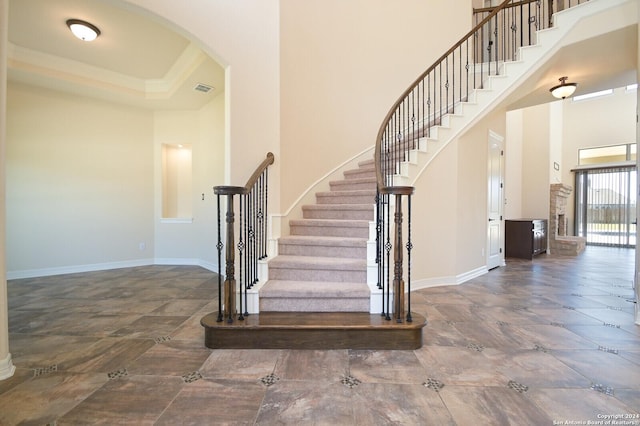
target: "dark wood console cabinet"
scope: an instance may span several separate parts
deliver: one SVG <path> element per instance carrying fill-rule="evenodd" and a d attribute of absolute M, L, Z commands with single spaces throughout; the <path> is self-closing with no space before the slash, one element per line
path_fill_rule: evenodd
<path fill-rule="evenodd" d="M 515 219 L 505 221 L 505 253 L 506 257 L 511 257 L 529 259 L 533 259 L 533 256 L 546 252 L 547 248 L 547 219 Z"/>

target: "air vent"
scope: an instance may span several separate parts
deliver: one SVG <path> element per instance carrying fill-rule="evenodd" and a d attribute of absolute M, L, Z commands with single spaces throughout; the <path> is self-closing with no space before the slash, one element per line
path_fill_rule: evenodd
<path fill-rule="evenodd" d="M 205 84 L 199 83 L 194 87 L 194 90 L 199 91 L 205 93 L 207 93 L 214 89 L 213 87 Z"/>

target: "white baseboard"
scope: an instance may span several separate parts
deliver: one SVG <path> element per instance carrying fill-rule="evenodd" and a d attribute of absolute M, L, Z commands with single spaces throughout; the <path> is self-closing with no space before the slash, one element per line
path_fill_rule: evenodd
<path fill-rule="evenodd" d="M 111 262 L 95 264 L 77 265 L 29 270 L 7 271 L 7 280 L 30 278 L 67 274 L 90 272 L 115 269 L 154 265 L 189 265 L 200 266 L 213 272 L 217 272 L 218 268 L 215 263 L 199 259 L 185 258 L 150 258 L 146 259 L 141 259 L 117 262 Z"/>
<path fill-rule="evenodd" d="M 0 380 L 8 379 L 8 378 L 12 377 L 15 371 L 15 367 L 12 362 L 11 354 L 10 353 L 2 360 L 0 360 Z"/>
<path fill-rule="evenodd" d="M 77 273 L 133 267 L 152 265 L 154 264 L 154 259 L 138 259 L 136 260 L 101 263 L 97 264 L 75 265 L 58 267 L 35 269 L 27 270 L 7 271 L 7 280 L 39 277 L 56 275 Z"/>
<path fill-rule="evenodd" d="M 482 266 L 473 270 L 465 272 L 465 273 L 457 275 L 456 278 L 456 284 L 461 284 L 474 278 L 476 278 L 485 274 L 488 273 L 486 266 Z"/>
<path fill-rule="evenodd" d="M 412 291 L 426 288 L 444 286 L 458 285 L 477 277 L 481 276 L 487 273 L 487 268 L 483 266 L 455 276 L 448 276 L 431 278 L 412 281 L 411 286 Z"/>
<path fill-rule="evenodd" d="M 201 260 L 199 260 L 198 265 L 199 266 L 212 272 L 218 273 L 218 265 L 212 262 Z M 225 271 L 221 270 L 222 274 L 223 273 Z"/>

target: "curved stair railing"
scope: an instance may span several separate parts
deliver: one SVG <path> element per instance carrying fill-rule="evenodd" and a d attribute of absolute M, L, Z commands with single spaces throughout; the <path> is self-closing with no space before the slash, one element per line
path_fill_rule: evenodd
<path fill-rule="evenodd" d="M 436 127 L 446 123 L 446 116 L 461 113 L 464 103 L 472 101 L 476 91 L 483 89 L 487 78 L 500 75 L 505 62 L 517 60 L 520 47 L 531 45 L 536 42 L 536 31 L 551 27 L 553 23 L 553 14 L 560 10 L 567 9 L 590 0 L 505 0 L 497 7 L 473 10 L 477 25 L 413 82 L 398 99 L 384 118 L 376 139 L 375 158 L 377 185 L 376 210 L 376 262 L 378 266 L 378 287 L 383 293 L 382 315 L 390 320 L 392 312 L 396 322 L 411 321 L 410 291 L 411 283 L 411 197 L 414 191 L 413 187 L 399 184 L 404 164 L 411 159 L 412 152 L 426 149 L 428 138 L 435 137 Z M 408 207 L 407 242 L 403 248 L 403 210 L 404 196 Z M 407 288 L 406 319 L 404 301 L 405 287 L 405 275 Z M 404 249 L 407 253 L 407 271 L 404 271 Z M 391 213 L 394 209 L 394 224 L 391 230 Z M 393 264 L 390 256 L 393 249 Z M 390 302 L 393 294 L 393 308 Z"/>
<path fill-rule="evenodd" d="M 259 281 L 259 260 L 267 258 L 267 233 L 268 167 L 274 163 L 274 156 L 270 151 L 244 186 L 217 186 L 213 188 L 217 197 L 218 265 L 218 322 L 226 321 L 232 323 L 236 318 L 241 321 L 248 315 L 247 300 L 247 291 Z M 221 196 L 226 196 L 226 244 L 222 242 L 221 223 Z M 239 214 L 237 247 L 235 241 L 235 229 L 236 231 L 234 200 L 234 195 L 238 195 L 238 210 Z M 222 253 L 225 248 L 225 262 L 224 287 L 222 280 Z M 236 262 L 237 253 L 239 272 L 237 282 L 235 272 Z M 236 294 L 239 289 L 239 310 L 236 302 Z"/>

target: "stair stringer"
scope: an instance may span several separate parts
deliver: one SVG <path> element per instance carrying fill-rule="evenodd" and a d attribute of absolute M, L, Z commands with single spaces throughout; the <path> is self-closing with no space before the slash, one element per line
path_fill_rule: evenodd
<path fill-rule="evenodd" d="M 592 0 L 588 2 L 554 14 L 554 26 L 536 33 L 537 44 L 518 48 L 518 60 L 500 64 L 500 75 L 488 77 L 483 83 L 483 89 L 474 89 L 469 96 L 469 100 L 456 105 L 456 113 L 444 115 L 440 126 L 433 126 L 431 137 L 421 138 L 417 149 L 411 150 L 407 161 L 401 163 L 399 173 L 393 176 L 393 185 L 404 186 L 413 186 L 428 166 L 447 145 L 461 136 L 494 110 L 521 86 L 529 78 L 536 73 L 563 47 L 584 39 L 598 35 L 598 33 L 588 33 L 580 26 L 594 16 L 611 11 L 620 7 L 633 6 L 633 0 Z M 637 20 L 637 11 L 630 10 L 617 15 L 627 16 L 629 20 Z M 619 21 L 614 24 L 616 28 L 623 28 L 632 22 Z"/>

